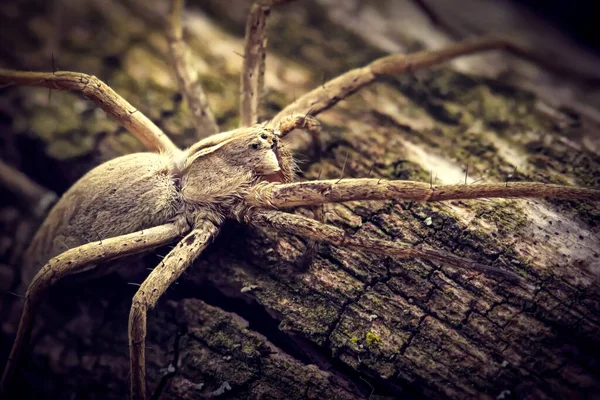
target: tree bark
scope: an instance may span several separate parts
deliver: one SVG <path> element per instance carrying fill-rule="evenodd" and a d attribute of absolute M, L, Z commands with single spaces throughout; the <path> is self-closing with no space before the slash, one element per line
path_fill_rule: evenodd
<path fill-rule="evenodd" d="M 306 242 L 277 232 L 230 223 L 208 251 L 165 295 L 148 317 L 147 362 L 149 391 L 156 398 L 398 398 L 588 398 L 600 394 L 598 374 L 600 307 L 599 275 L 600 213 L 598 205 L 573 201 L 485 200 L 427 204 L 395 201 L 338 203 L 325 209 L 328 222 L 354 233 L 414 244 L 425 244 L 522 274 L 530 288 L 420 260 L 400 260 L 323 245 L 308 271 L 295 267 Z M 600 184 L 600 160 L 594 104 L 581 109 L 582 99 L 592 98 L 599 88 L 552 75 L 508 57 L 495 55 L 508 66 L 501 79 L 464 74 L 445 66 L 413 76 L 392 77 L 364 90 L 321 115 L 326 149 L 322 159 L 302 162 L 303 179 L 371 177 L 445 183 L 523 180 L 591 186 Z M 3 67 L 34 70 L 66 69 L 96 75 L 166 131 L 179 146 L 194 143 L 193 117 L 178 92 L 160 16 L 167 3 L 89 1 L 83 2 L 21 2 L 1 8 L 1 36 L 0 57 Z M 38 322 L 29 356 L 13 389 L 20 398 L 125 398 L 128 388 L 127 315 L 136 286 L 169 249 L 133 262 L 127 277 L 111 276 L 54 290 Z M 141 144 L 86 100 L 68 93 L 29 88 L 8 88 L 0 92 L 1 156 L 59 194 L 90 168 L 119 155 L 142 150 Z M 379 36 L 370 35 L 366 11 L 360 7 L 334 22 L 342 7 L 334 1 L 298 2 L 276 10 L 271 14 L 263 115 L 267 119 L 306 91 L 339 74 L 388 53 Z M 244 19 L 250 3 L 213 1 L 187 5 L 184 35 L 192 60 L 222 131 L 238 125 L 239 79 Z M 2 195 L 0 215 L 2 258 L 0 272 L 13 280 L 9 290 L 17 288 L 19 271 L 6 265 L 19 254 L 30 218 L 11 197 Z M 3 292 L 0 304 L 2 324 L 0 363 L 4 364 L 21 307 L 18 297 Z M 383 37 L 404 49 L 427 48 L 431 43 L 399 28 Z M 551 103 L 556 80 L 578 95 Z M 385 20 L 390 1 L 368 3 Z M 532 70 L 544 78 L 522 87 Z M 472 64 L 494 75 L 486 62 L 475 59 Z M 356 23 L 366 24 L 356 33 Z"/>

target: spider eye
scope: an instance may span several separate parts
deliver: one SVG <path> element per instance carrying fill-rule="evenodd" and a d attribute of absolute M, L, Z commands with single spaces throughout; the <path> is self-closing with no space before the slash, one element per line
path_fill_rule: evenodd
<path fill-rule="evenodd" d="M 253 149 L 257 149 L 259 148 L 259 144 L 257 143 L 252 143 L 251 146 Z"/>
<path fill-rule="evenodd" d="M 268 136 L 264 133 L 261 135 L 262 140 L 263 139 L 267 139 Z"/>

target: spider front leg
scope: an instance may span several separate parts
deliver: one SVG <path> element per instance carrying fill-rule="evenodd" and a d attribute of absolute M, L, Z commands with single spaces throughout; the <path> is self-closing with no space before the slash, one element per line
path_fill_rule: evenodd
<path fill-rule="evenodd" d="M 309 115 L 310 111 L 305 115 L 288 115 L 279 120 L 275 130 L 279 131 L 279 136 L 284 139 L 288 134 L 297 129 L 304 130 L 310 134 L 312 142 L 314 156 L 318 158 L 321 154 L 323 145 L 322 143 L 321 134 L 322 128 L 320 122 L 315 118 Z"/>
<path fill-rule="evenodd" d="M 178 244 L 150 274 L 142 284 L 133 299 L 129 319 L 130 374 L 130 394 L 132 399 L 146 400 L 145 355 L 145 342 L 147 319 L 147 311 L 152 308 L 160 297 L 173 282 L 177 279 L 208 245 L 210 241 L 218 232 L 218 227 L 208 220 L 203 220 L 185 237 Z"/>
<path fill-rule="evenodd" d="M 263 184 L 256 187 L 246 196 L 246 203 L 252 207 L 283 208 L 302 206 L 314 208 L 326 203 L 360 200 L 381 200 L 400 199 L 422 201 L 436 201 L 498 197 L 503 198 L 562 198 L 600 201 L 600 189 L 594 189 L 526 182 L 516 183 L 466 185 L 451 185 L 436 187 L 429 184 L 409 181 L 391 181 L 375 179 L 348 179 L 343 181 L 335 180 L 300 182 L 285 184 Z M 343 237 L 344 231 L 294 214 L 276 213 L 269 216 L 261 215 L 252 217 L 253 221 L 263 225 L 270 224 L 285 231 L 309 238 L 304 258 L 315 251 L 316 241 L 322 240 L 359 249 L 380 253 L 405 257 L 418 257 L 433 260 L 460 267 L 467 267 L 491 274 L 508 274 L 497 270 L 447 253 L 434 250 L 400 247 L 394 243 Z M 515 275 L 509 274 L 513 279 Z"/>
<path fill-rule="evenodd" d="M 23 350 L 29 339 L 37 311 L 45 295 L 51 286 L 63 277 L 83 270 L 91 263 L 108 261 L 150 250 L 173 240 L 181 234 L 181 224 L 171 223 L 129 234 L 90 243 L 71 249 L 52 259 L 37 273 L 26 293 L 22 314 L 15 340 L 6 364 L 0 384 L 0 394 L 4 394 L 7 390 L 10 379 L 22 355 Z"/>
<path fill-rule="evenodd" d="M 351 70 L 321 85 L 302 96 L 279 112 L 273 119 L 273 123 L 277 123 L 290 114 L 310 112 L 314 116 L 332 107 L 339 102 L 361 89 L 376 81 L 379 77 L 387 75 L 397 75 L 426 68 L 447 62 L 459 57 L 494 50 L 502 50 L 542 66 L 550 71 L 560 74 L 574 75 L 573 71 L 563 67 L 552 61 L 503 38 L 483 38 L 456 43 L 439 50 L 423 51 L 410 54 L 396 54 L 380 58 L 361 68 Z M 595 76 L 589 78 L 597 80 Z"/>
<path fill-rule="evenodd" d="M 280 208 L 303 206 L 314 206 L 327 203 L 360 200 L 392 200 L 441 201 L 486 198 L 558 198 L 600 201 L 600 189 L 529 182 L 515 182 L 480 184 L 467 184 L 435 186 L 427 183 L 409 181 L 373 179 L 325 180 L 284 184 L 264 184 L 256 186 L 246 197 L 246 202 L 252 206 Z"/>
<path fill-rule="evenodd" d="M 273 228 L 277 230 L 311 239 L 349 248 L 401 258 L 418 258 L 437 262 L 441 264 L 463 269 L 474 270 L 514 281 L 520 281 L 520 277 L 514 273 L 489 266 L 443 251 L 425 248 L 420 246 L 413 247 L 400 243 L 360 236 L 349 235 L 343 230 L 296 214 L 292 214 L 279 211 L 252 209 L 245 214 L 244 219 L 248 222 L 259 226 Z"/>
<path fill-rule="evenodd" d="M 15 71 L 6 69 L 0 69 L 0 88 L 11 86 L 34 86 L 60 90 L 70 90 L 80 93 L 95 103 L 107 113 L 115 118 L 118 123 L 139 139 L 148 150 L 156 152 L 161 152 L 173 155 L 179 155 L 181 151 L 155 124 L 140 111 L 134 107 L 98 78 L 81 73 L 62 71 L 44 73 Z"/>
<path fill-rule="evenodd" d="M 322 151 L 323 145 L 321 137 L 321 132 L 322 128 L 320 122 L 316 119 L 308 115 L 295 115 L 287 116 L 280 120 L 277 126 L 276 130 L 281 138 L 285 138 L 288 134 L 297 129 L 303 130 L 309 133 L 312 140 L 313 154 L 316 158 L 320 158 Z M 309 238 L 303 254 L 300 258 L 299 262 L 301 268 L 305 269 L 309 267 L 316 255 L 318 248 L 318 241 Z M 315 218 L 318 222 L 325 222 L 325 214 L 322 206 L 311 207 Z"/>

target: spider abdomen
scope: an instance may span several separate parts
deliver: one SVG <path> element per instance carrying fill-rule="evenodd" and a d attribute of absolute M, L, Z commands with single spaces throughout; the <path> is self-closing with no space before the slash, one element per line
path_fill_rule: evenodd
<path fill-rule="evenodd" d="M 137 153 L 116 158 L 98 166 L 79 179 L 61 198 L 53 208 L 36 234 L 26 253 L 22 276 L 23 283 L 28 285 L 40 268 L 51 258 L 69 249 L 91 242 L 125 234 L 165 223 L 174 217 L 179 208 L 179 194 L 171 172 L 171 162 L 168 157 L 152 153 Z"/>

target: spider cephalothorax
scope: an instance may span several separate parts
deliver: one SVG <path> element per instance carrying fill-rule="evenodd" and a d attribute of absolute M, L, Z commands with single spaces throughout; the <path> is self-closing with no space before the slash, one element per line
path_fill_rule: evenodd
<path fill-rule="evenodd" d="M 228 199 L 239 197 L 243 189 L 265 178 L 280 175 L 281 171 L 292 168 L 293 160 L 288 155 L 281 157 L 282 148 L 278 144 L 279 138 L 272 130 L 259 125 L 251 128 L 242 128 L 233 132 L 231 137 L 220 143 L 206 147 L 192 147 L 184 152 L 186 158 L 180 176 L 182 200 L 187 203 L 196 204 L 218 204 L 222 208 Z"/>
<path fill-rule="evenodd" d="M 490 49 L 517 49 L 522 56 L 530 54 L 503 40 L 487 39 L 458 44 L 437 52 L 387 56 L 364 67 L 347 72 L 301 97 L 265 124 L 257 124 L 257 110 L 264 69 L 264 26 L 270 7 L 286 0 L 260 0 L 252 9 L 248 23 L 242 82 L 241 128 L 208 136 L 186 150 L 178 149 L 161 130 L 98 79 L 82 74 L 61 71 L 46 74 L 0 70 L 0 85 L 34 85 L 79 91 L 96 102 L 141 140 L 152 153 L 141 153 L 124 156 L 102 164 L 85 175 L 66 192 L 47 217 L 31 244 L 22 280 L 29 283 L 18 333 L 2 379 L 2 390 L 6 386 L 31 332 L 36 311 L 49 287 L 65 276 L 87 270 L 90 266 L 150 250 L 167 243 L 178 242 L 173 249 L 149 275 L 133 298 L 129 322 L 131 397 L 142 399 L 146 397 L 145 356 L 146 314 L 164 292 L 211 242 L 225 219 L 235 219 L 241 222 L 295 234 L 313 240 L 403 258 L 420 258 L 519 280 L 512 272 L 478 263 L 445 251 L 350 234 L 341 229 L 310 218 L 279 210 L 300 206 L 317 208 L 326 203 L 359 200 L 407 199 L 422 201 L 436 201 L 490 197 L 555 197 L 599 201 L 600 191 L 592 189 L 534 183 L 495 183 L 475 185 L 452 185 L 437 187 L 432 183 L 376 179 L 343 179 L 293 182 L 296 168 L 291 151 L 282 140 L 295 129 L 304 130 L 312 136 L 315 154 L 321 149 L 319 123 L 312 117 L 372 82 L 379 76 L 415 70 L 462 55 Z M 168 37 L 181 88 L 197 119 L 198 131 L 205 126 L 216 127 L 198 85 L 192 85 L 181 51 L 181 27 L 176 24 L 180 2 L 175 2 L 174 18 L 170 20 Z"/>

